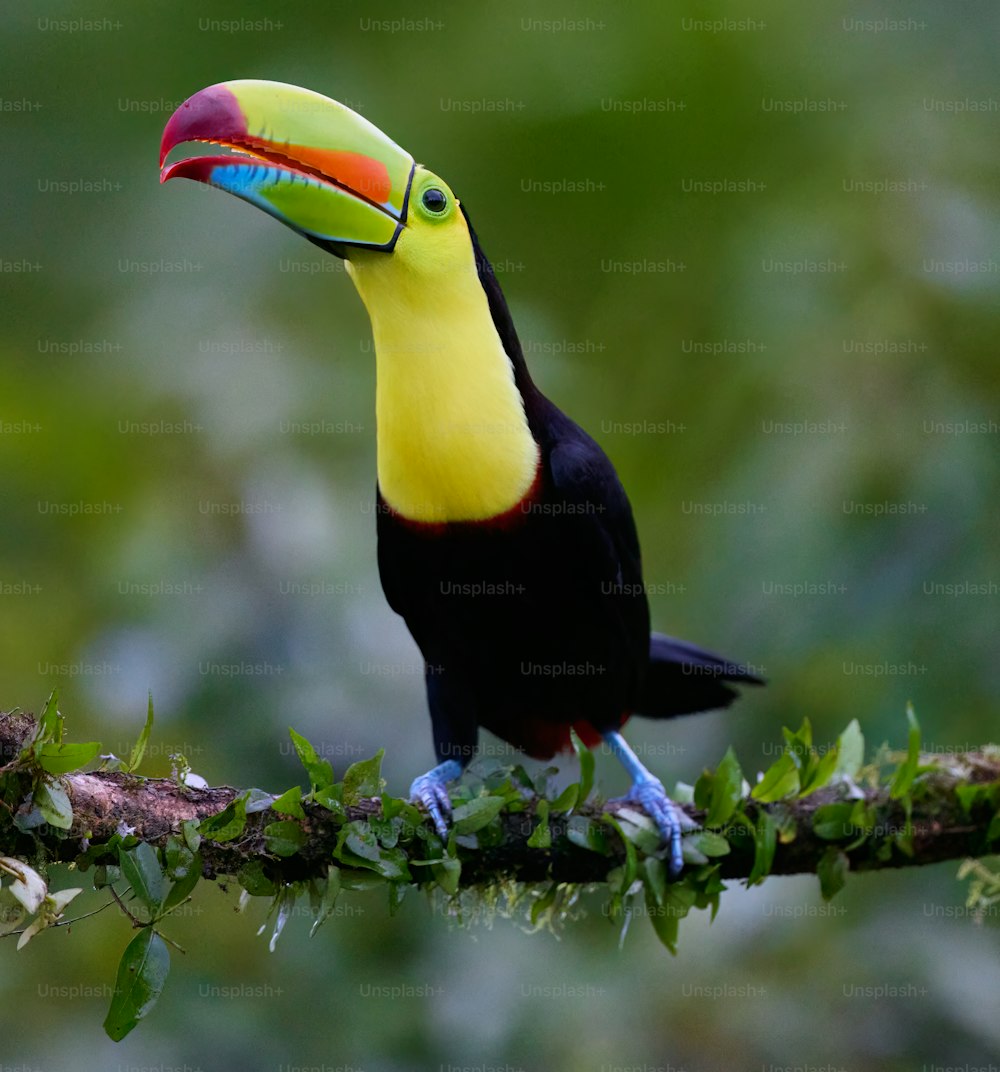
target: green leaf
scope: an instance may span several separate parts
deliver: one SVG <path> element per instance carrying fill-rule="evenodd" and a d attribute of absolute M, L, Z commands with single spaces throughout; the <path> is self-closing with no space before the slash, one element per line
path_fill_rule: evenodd
<path fill-rule="evenodd" d="M 719 908 L 721 894 L 725 892 L 725 884 L 719 874 L 719 865 L 715 864 L 701 869 L 694 875 L 687 876 L 686 882 L 696 881 L 694 906 L 700 909 L 711 909 L 710 920 L 714 921 Z"/>
<path fill-rule="evenodd" d="M 617 813 L 617 818 L 622 834 L 641 852 L 645 855 L 653 855 L 663 847 L 663 836 L 653 819 L 643 811 L 643 813 L 630 807 L 621 807 Z"/>
<path fill-rule="evenodd" d="M 199 832 L 203 837 L 218 843 L 234 840 L 242 834 L 246 823 L 246 794 L 236 798 L 221 812 L 202 820 L 199 825 Z"/>
<path fill-rule="evenodd" d="M 812 748 L 812 735 L 811 724 L 808 718 L 804 718 L 800 729 L 794 733 L 787 728 L 783 728 L 782 732 L 785 739 L 787 752 L 791 754 L 796 765 L 800 768 L 808 764 Z"/>
<path fill-rule="evenodd" d="M 342 801 L 345 806 L 357 804 L 360 799 L 379 795 L 384 784 L 380 773 L 384 750 L 380 749 L 377 754 L 368 760 L 360 761 L 350 766 L 344 775 Z"/>
<path fill-rule="evenodd" d="M 643 862 L 644 875 L 643 880 L 647 890 L 653 894 L 654 901 L 658 905 L 662 905 L 666 900 L 668 887 L 666 866 L 663 860 L 656 857 L 651 856 L 645 858 Z"/>
<path fill-rule="evenodd" d="M 62 720 L 57 707 L 59 694 L 57 689 L 53 689 L 48 698 L 39 717 L 36 733 L 33 743 L 34 753 L 37 757 L 42 747 L 48 742 L 61 743 L 62 733 Z"/>
<path fill-rule="evenodd" d="M 511 769 L 510 773 L 512 780 L 523 788 L 529 790 L 533 789 L 533 782 L 531 777 L 522 764 L 515 764 Z"/>
<path fill-rule="evenodd" d="M 607 838 L 600 824 L 590 818 L 582 816 L 573 816 L 567 820 L 566 834 L 567 838 L 573 845 L 607 856 L 609 852 L 609 846 Z"/>
<path fill-rule="evenodd" d="M 458 893 L 461 870 L 461 862 L 457 857 L 447 856 L 442 859 L 433 863 L 431 868 L 434 878 L 443 891 L 450 895 L 454 895 Z"/>
<path fill-rule="evenodd" d="M 337 818 L 342 819 L 346 817 L 346 812 L 342 800 L 343 788 L 340 784 L 316 789 L 311 795 L 313 802 L 324 808 Z"/>
<path fill-rule="evenodd" d="M 270 810 L 275 798 L 273 794 L 259 788 L 251 787 L 244 791 L 242 795 L 245 800 L 245 810 L 247 815 L 261 813 Z"/>
<path fill-rule="evenodd" d="M 125 841 L 120 834 L 115 833 L 105 842 L 90 842 L 87 846 L 76 858 L 74 863 L 81 871 L 85 871 L 97 861 L 110 855 L 116 855 L 119 848 L 124 846 Z M 129 841 L 129 845 L 135 844 L 137 840 Z M 116 865 L 113 870 L 118 870 Z"/>
<path fill-rule="evenodd" d="M 615 817 L 606 814 L 602 817 L 604 822 L 613 827 L 621 838 L 626 854 L 626 858 L 621 870 L 621 887 L 622 891 L 628 891 L 637 876 L 637 856 L 635 846 L 630 838 L 625 835 L 621 825 Z"/>
<path fill-rule="evenodd" d="M 253 896 L 274 896 L 278 891 L 278 885 L 266 875 L 264 862 L 258 859 L 254 859 L 241 866 L 237 874 L 237 879 L 243 889 Z"/>
<path fill-rule="evenodd" d="M 850 819 L 851 825 L 860 831 L 867 833 L 876 825 L 876 808 L 863 799 L 854 802 Z"/>
<path fill-rule="evenodd" d="M 844 840 L 852 836 L 856 829 L 852 821 L 855 810 L 855 802 L 833 803 L 819 807 L 813 815 L 812 824 L 814 833 L 823 840 Z"/>
<path fill-rule="evenodd" d="M 838 759 L 837 745 L 833 745 L 818 760 L 814 753 L 806 771 L 806 776 L 801 779 L 801 787 L 799 795 L 803 797 L 817 791 L 829 783 L 837 767 Z"/>
<path fill-rule="evenodd" d="M 381 876 L 369 870 L 350 867 L 341 868 L 341 884 L 343 889 L 352 891 L 365 892 L 384 887 L 385 879 Z"/>
<path fill-rule="evenodd" d="M 426 817 L 418 807 L 406 800 L 397 800 L 400 806 L 393 817 L 398 817 L 402 824 L 403 828 L 411 832 L 427 831 Z"/>
<path fill-rule="evenodd" d="M 13 816 L 12 821 L 15 828 L 23 833 L 29 833 L 46 824 L 46 819 L 37 804 L 33 802 L 28 810 L 20 809 Z"/>
<path fill-rule="evenodd" d="M 838 738 L 837 745 L 837 761 L 834 775 L 852 778 L 856 777 L 864 762 L 864 737 L 857 719 L 852 720 Z"/>
<path fill-rule="evenodd" d="M 358 867 L 371 870 L 384 878 L 392 880 L 410 880 L 407 857 L 399 848 L 386 848 L 380 845 L 369 823 L 362 820 L 357 820 L 346 824 L 342 828 L 334 856 L 349 867 Z"/>
<path fill-rule="evenodd" d="M 150 1012 L 162 992 L 169 970 L 169 952 L 163 939 L 149 926 L 141 930 L 125 949 L 119 965 L 113 997 L 103 1027 L 113 1041 L 120 1041 Z"/>
<path fill-rule="evenodd" d="M 289 818 L 266 825 L 263 832 L 266 851 L 282 857 L 288 857 L 296 854 L 306 842 L 306 835 L 297 821 Z"/>
<path fill-rule="evenodd" d="M 731 848 L 728 839 L 720 834 L 709 830 L 703 830 L 692 836 L 691 840 L 695 849 L 707 857 L 716 857 L 730 854 Z"/>
<path fill-rule="evenodd" d="M 671 905 L 675 914 L 680 918 L 684 918 L 695 904 L 698 897 L 698 892 L 687 880 L 669 886 L 665 903 Z M 714 871 L 714 864 L 709 873 Z"/>
<path fill-rule="evenodd" d="M 455 808 L 453 812 L 452 828 L 457 835 L 465 835 L 473 833 L 490 823 L 502 810 L 504 803 L 504 798 L 495 796 L 482 796 L 473 799 Z"/>
<path fill-rule="evenodd" d="M 907 721 L 909 725 L 908 738 L 908 750 L 906 759 L 900 765 L 895 773 L 891 786 L 890 793 L 891 799 L 898 799 L 908 793 L 918 770 L 921 741 L 921 731 L 912 704 L 908 703 L 906 710 Z"/>
<path fill-rule="evenodd" d="M 345 823 L 338 839 L 338 849 L 346 849 L 358 859 L 372 863 L 378 859 L 378 839 L 372 830 L 370 823 L 361 818 Z"/>
<path fill-rule="evenodd" d="M 697 809 L 707 811 L 711 805 L 712 789 L 714 782 L 714 774 L 706 768 L 698 778 L 693 788 L 692 800 Z"/>
<path fill-rule="evenodd" d="M 559 814 L 570 811 L 575 808 L 579 799 L 580 786 L 579 783 L 572 783 L 566 787 L 562 793 L 551 803 L 551 810 L 553 814 Z"/>
<path fill-rule="evenodd" d="M 313 789 L 325 787 L 334 784 L 334 776 L 331 764 L 328 760 L 319 757 L 311 743 L 293 729 L 289 727 L 289 733 L 299 759 L 306 771 Z"/>
<path fill-rule="evenodd" d="M 784 752 L 768 769 L 760 782 L 755 785 L 751 793 L 752 798 L 761 802 L 772 802 L 797 793 L 799 788 L 799 771 L 795 758 L 788 752 Z"/>
<path fill-rule="evenodd" d="M 680 780 L 674 781 L 673 791 L 671 795 L 674 802 L 681 805 L 693 805 L 694 801 L 694 786 Z"/>
<path fill-rule="evenodd" d="M 163 902 L 163 909 L 164 913 L 175 908 L 183 902 L 193 891 L 202 877 L 202 862 L 200 854 L 196 854 L 193 858 L 191 865 L 184 874 L 173 882 Z"/>
<path fill-rule="evenodd" d="M 412 878 L 409 869 L 407 856 L 400 848 L 388 849 L 382 848 L 380 852 L 378 859 L 368 864 L 369 869 L 386 879 L 395 882 L 411 882 Z"/>
<path fill-rule="evenodd" d="M 50 742 L 41 746 L 38 756 L 39 765 L 49 774 L 59 775 L 78 770 L 94 759 L 100 751 L 100 742 L 94 742 L 71 744 L 57 744 Z"/>
<path fill-rule="evenodd" d="M 305 812 L 301 805 L 302 791 L 300 786 L 296 785 L 271 802 L 271 808 L 278 813 L 292 816 L 299 819 L 305 819 Z"/>
<path fill-rule="evenodd" d="M 124 879 L 129 883 L 136 898 L 149 911 L 151 920 L 155 918 L 163 902 L 166 891 L 166 884 L 156 850 L 146 842 L 141 842 L 130 850 L 119 850 L 118 858 Z"/>
<path fill-rule="evenodd" d="M 200 847 L 202 836 L 199 831 L 199 821 L 193 820 L 186 820 L 181 823 L 181 832 L 186 846 L 193 852 L 197 852 Z"/>
<path fill-rule="evenodd" d="M 543 799 L 538 802 L 536 812 L 538 820 L 538 824 L 532 832 L 527 841 L 528 848 L 547 849 L 551 847 L 551 832 L 548 822 L 549 802 Z"/>
<path fill-rule="evenodd" d="M 167 877 L 174 881 L 186 876 L 194 859 L 194 853 L 188 846 L 182 837 L 173 834 L 168 837 L 164 850 L 165 870 Z"/>
<path fill-rule="evenodd" d="M 708 864 L 709 858 L 697 849 L 694 840 L 690 837 L 684 837 L 682 841 L 682 860 L 684 865 L 689 868 L 702 866 Z"/>
<path fill-rule="evenodd" d="M 987 785 L 981 784 L 957 785 L 955 789 L 955 794 L 958 799 L 964 813 L 967 817 L 971 815 L 972 808 L 983 798 L 985 789 L 990 787 Z"/>
<path fill-rule="evenodd" d="M 712 779 L 710 798 L 705 824 L 709 827 L 723 826 L 734 812 L 742 794 L 743 775 L 738 761 L 731 747 L 727 750 Z"/>
<path fill-rule="evenodd" d="M 593 753 L 582 741 L 571 726 L 570 731 L 571 743 L 580 765 L 580 772 L 578 804 L 585 803 L 591 792 L 593 785 L 595 762 Z"/>
<path fill-rule="evenodd" d="M 372 831 L 382 846 L 386 848 L 391 848 L 396 846 L 403 829 L 404 824 L 402 819 L 388 819 L 384 817 L 372 816 L 367 819 Z"/>
<path fill-rule="evenodd" d="M 667 887 L 662 902 L 658 903 L 655 893 L 647 881 L 645 885 L 647 911 L 657 936 L 663 944 L 672 954 L 676 954 L 680 920 L 688 914 L 695 901 L 696 891 L 684 883 L 676 883 Z"/>
<path fill-rule="evenodd" d="M 105 888 L 116 883 L 121 877 L 121 871 L 119 867 L 114 865 L 100 865 L 94 868 L 93 883 L 95 889 Z"/>
<path fill-rule="evenodd" d="M 756 822 L 753 827 L 755 848 L 754 863 L 747 881 L 748 886 L 761 883 L 771 870 L 775 853 L 777 840 L 777 826 L 772 817 L 766 810 L 762 809 L 758 812 Z"/>
<path fill-rule="evenodd" d="M 838 849 L 831 846 L 819 861 L 817 872 L 820 882 L 821 894 L 824 900 L 830 900 L 846 883 L 847 876 L 849 872 L 849 860 L 845 853 Z"/>
<path fill-rule="evenodd" d="M 914 833 L 912 823 L 912 800 L 908 793 L 903 797 L 901 802 L 903 806 L 905 815 L 905 823 L 903 829 L 893 834 L 891 838 L 891 843 L 907 856 L 912 857 L 914 853 Z"/>
<path fill-rule="evenodd" d="M 130 772 L 136 771 L 144 756 L 152 729 L 154 716 L 154 708 L 151 690 L 148 694 L 147 713 L 145 723 L 138 739 L 131 752 L 126 769 Z"/>
<path fill-rule="evenodd" d="M 67 830 L 71 829 L 73 817 L 71 805 L 66 790 L 59 781 L 53 779 L 40 782 L 33 795 L 33 803 L 39 810 L 47 823 L 54 827 Z"/>

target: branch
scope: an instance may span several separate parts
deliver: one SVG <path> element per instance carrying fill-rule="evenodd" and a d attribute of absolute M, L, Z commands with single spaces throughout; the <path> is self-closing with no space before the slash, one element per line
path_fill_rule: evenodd
<path fill-rule="evenodd" d="M 805 796 L 764 804 L 748 799 L 741 804 L 745 818 L 754 824 L 765 811 L 780 831 L 769 874 L 815 873 L 833 846 L 844 853 L 853 871 L 918 866 L 988 854 L 997 839 L 995 798 L 1000 794 L 1000 755 L 994 750 L 947 755 L 921 756 L 920 773 L 911 799 L 892 800 L 888 786 L 867 787 L 849 798 L 844 782 Z M 102 843 L 124 829 L 160 849 L 185 820 L 202 820 L 225 809 L 241 792 L 231 787 L 195 788 L 119 772 L 67 773 L 61 780 L 73 807 L 73 824 L 69 833 L 44 825 L 25 835 L 15 826 L 16 809 L 0 808 L 0 855 L 33 855 L 40 849 L 51 859 L 70 862 L 90 843 Z M 463 887 L 511 879 L 522 882 L 601 883 L 627 856 L 623 839 L 601 824 L 608 836 L 606 854 L 575 845 L 566 835 L 569 824 L 618 815 L 621 804 L 589 802 L 575 811 L 573 819 L 564 814 L 549 817 L 550 847 L 532 847 L 527 842 L 538 826 L 538 797 L 526 794 L 524 811 L 500 813 L 502 832 L 480 847 L 473 835 L 457 839 Z M 266 850 L 265 826 L 288 818 L 269 809 L 248 815 L 244 831 L 234 842 L 202 842 L 203 878 L 226 880 L 252 861 L 262 866 L 267 877 L 278 884 L 325 876 L 345 823 L 382 816 L 381 798 L 371 796 L 345 808 L 346 820 L 315 804 L 304 803 L 303 842 L 292 855 L 280 856 Z M 862 797 L 876 819 L 866 838 L 823 839 L 813 828 L 816 810 L 824 805 Z M 31 716 L 0 714 L 0 774 L 16 765 L 16 758 L 36 730 Z M 746 879 L 754 869 L 755 839 L 727 830 L 731 851 L 718 859 L 722 879 Z M 411 859 L 419 859 L 432 828 L 426 823 L 423 831 L 405 830 L 399 842 L 413 841 Z M 967 812 L 957 790 L 969 786 L 996 787 L 999 793 L 977 793 Z M 705 812 L 686 805 L 685 812 L 697 823 L 704 822 Z"/>

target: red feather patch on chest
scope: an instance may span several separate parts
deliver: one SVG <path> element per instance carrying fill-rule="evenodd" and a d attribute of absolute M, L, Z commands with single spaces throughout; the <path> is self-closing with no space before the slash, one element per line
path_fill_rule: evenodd
<path fill-rule="evenodd" d="M 542 760 L 550 759 L 558 753 L 572 751 L 570 729 L 572 728 L 587 748 L 592 749 L 602 742 L 602 734 L 590 722 L 560 723 L 522 716 L 504 718 L 501 725 L 483 722 L 488 729 L 532 758 Z M 627 712 L 620 716 L 619 727 L 625 724 L 631 715 Z"/>

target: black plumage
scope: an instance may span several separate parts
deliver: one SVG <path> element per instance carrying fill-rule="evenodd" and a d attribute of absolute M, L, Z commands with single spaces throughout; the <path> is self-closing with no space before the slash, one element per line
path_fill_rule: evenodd
<path fill-rule="evenodd" d="M 541 464 L 535 484 L 523 501 L 505 515 L 487 521 L 429 524 L 401 518 L 378 496 L 378 556 L 381 579 L 388 602 L 404 618 L 425 659 L 427 688 L 437 757 L 467 763 L 476 748 L 479 725 L 535 757 L 546 758 L 568 745 L 571 724 L 589 745 L 636 713 L 661 718 L 729 705 L 736 695 L 724 682 L 760 683 L 749 671 L 687 643 L 651 633 L 639 544 L 628 498 L 607 455 L 589 435 L 540 393 L 532 381 L 502 291 L 469 223 L 478 275 L 522 398 L 530 430 L 540 449 Z"/>

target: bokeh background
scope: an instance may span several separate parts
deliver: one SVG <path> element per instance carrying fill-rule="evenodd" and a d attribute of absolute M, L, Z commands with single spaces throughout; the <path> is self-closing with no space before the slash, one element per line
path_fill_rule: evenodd
<path fill-rule="evenodd" d="M 198 88 L 232 77 L 265 77 L 306 85 L 354 106 L 449 181 L 468 208 L 505 289 L 537 382 L 607 448 L 631 495 L 641 533 L 655 625 L 761 667 L 771 681 L 728 714 L 632 727 L 631 738 L 664 779 L 692 781 L 732 743 L 748 773 L 765 767 L 780 750 L 780 727 L 809 717 L 823 742 L 857 716 L 872 747 L 905 740 L 904 703 L 913 700 L 930 750 L 958 750 L 996 738 L 1000 273 L 998 11 L 995 5 L 711 3 L 437 4 L 223 5 L 185 0 L 156 11 L 127 4 L 26 4 L 3 15 L 0 459 L 0 704 L 36 710 L 57 686 L 72 738 L 127 752 L 153 692 L 158 716 L 147 773 L 166 773 L 178 751 L 210 782 L 284 789 L 300 778 L 286 727 L 305 733 L 338 767 L 386 747 L 385 773 L 397 793 L 433 761 L 417 649 L 380 594 L 374 550 L 374 368 L 367 317 L 340 264 L 242 203 L 192 183 L 157 184 L 159 134 L 173 108 Z M 594 895 L 559 939 L 506 919 L 459 928 L 414 894 L 390 920 L 380 893 L 350 895 L 313 940 L 304 914 L 292 920 L 273 955 L 255 934 L 264 907 L 235 915 L 236 893 L 207 888 L 167 932 L 185 947 L 154 1016 L 118 1046 L 100 1030 L 127 927 L 112 911 L 0 954 L 0 1064 L 27 1069 L 625 1069 L 901 1069 L 986 1066 L 1000 1047 L 998 932 L 969 920 L 954 864 L 905 873 L 858 877 L 827 907 L 808 876 L 729 892 L 716 923 L 690 918 L 672 959 L 637 917 L 623 947 Z M 615 762 L 598 758 L 603 791 L 624 787 Z"/>

